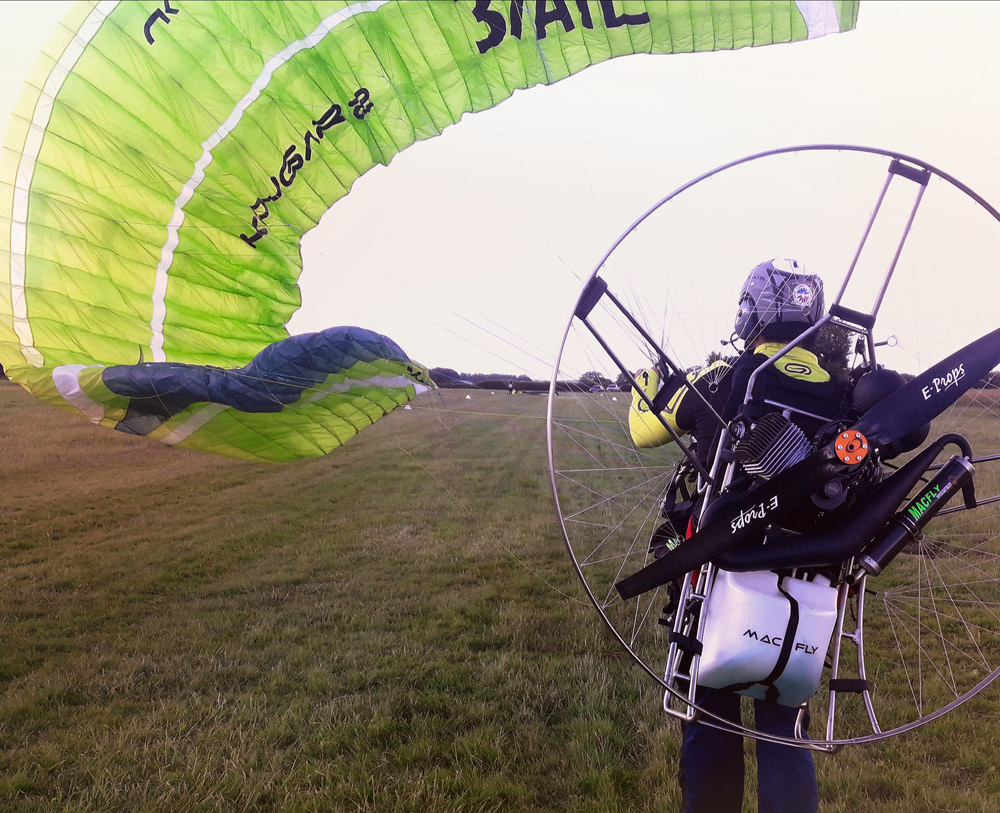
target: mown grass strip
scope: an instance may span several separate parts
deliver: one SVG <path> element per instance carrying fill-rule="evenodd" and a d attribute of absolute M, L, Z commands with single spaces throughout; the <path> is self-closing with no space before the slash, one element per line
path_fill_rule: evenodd
<path fill-rule="evenodd" d="M 410 411 L 398 411 L 326 458 L 283 465 L 247 464 L 181 450 L 99 429 L 37 402 L 12 385 L 0 389 L 0 811 L 203 810 L 378 811 L 647 811 L 676 809 L 677 726 L 663 718 L 656 688 L 609 639 L 576 583 L 555 522 L 545 467 L 544 398 L 446 394 Z M 995 761 L 998 707 L 991 691 L 954 716 L 898 741 L 817 757 L 824 811 L 994 811 L 1000 806 L 1000 784 Z"/>

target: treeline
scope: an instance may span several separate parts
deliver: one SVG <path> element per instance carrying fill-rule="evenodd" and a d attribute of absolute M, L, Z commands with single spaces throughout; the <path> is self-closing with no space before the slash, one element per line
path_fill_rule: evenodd
<path fill-rule="evenodd" d="M 550 384 L 549 380 L 535 380 L 526 375 L 506 375 L 495 373 L 460 373 L 450 368 L 436 367 L 429 370 L 436 385 L 443 388 L 461 388 L 495 390 L 514 390 L 527 393 L 548 392 Z M 605 391 L 613 384 L 621 391 L 629 391 L 631 387 L 627 378 L 623 373 L 614 381 L 595 371 L 589 371 L 574 381 L 560 381 L 556 390 L 566 392 L 585 392 L 596 386 Z M 975 389 L 1000 389 L 1000 370 L 993 371 L 982 378 Z M 903 380 L 910 381 L 914 376 L 909 373 L 902 373 Z M 708 363 L 716 360 L 710 356 Z"/>
<path fill-rule="evenodd" d="M 437 386 L 443 388 L 464 388 L 496 391 L 500 390 L 505 391 L 512 390 L 522 393 L 545 393 L 549 391 L 550 383 L 548 379 L 541 380 L 533 379 L 526 375 L 506 375 L 495 373 L 488 374 L 457 372 L 451 368 L 435 367 L 430 369 L 431 377 Z M 575 381 L 560 381 L 556 390 L 563 392 L 586 392 L 595 382 L 583 378 Z"/>
<path fill-rule="evenodd" d="M 431 377 L 439 387 L 506 388 L 509 382 L 513 382 L 517 384 L 533 382 L 528 375 L 512 375 L 500 373 L 488 373 L 490 374 L 458 372 L 451 368 L 439 367 L 432 367 L 430 371 Z"/>

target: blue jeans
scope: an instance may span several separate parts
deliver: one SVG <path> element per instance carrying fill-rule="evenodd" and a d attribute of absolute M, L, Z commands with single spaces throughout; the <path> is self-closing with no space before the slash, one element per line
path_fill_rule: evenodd
<path fill-rule="evenodd" d="M 679 778 L 683 795 L 682 813 L 741 813 L 744 784 L 743 736 L 694 723 L 684 724 Z M 818 808 L 818 791 L 812 751 L 756 740 L 758 772 L 758 813 L 815 813 Z M 754 700 L 755 727 L 760 732 L 792 736 L 798 710 Z M 741 695 L 703 688 L 697 702 L 703 708 L 728 720 L 739 722 Z"/>

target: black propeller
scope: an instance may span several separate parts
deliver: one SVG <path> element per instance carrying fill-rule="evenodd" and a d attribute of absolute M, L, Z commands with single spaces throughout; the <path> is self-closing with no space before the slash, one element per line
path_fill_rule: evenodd
<path fill-rule="evenodd" d="M 780 520 L 831 478 L 858 463 L 845 461 L 845 455 L 838 454 L 837 443 L 843 435 L 833 442 L 710 516 L 704 527 L 683 544 L 615 585 L 622 599 L 628 599 L 672 581 L 740 543 L 760 536 L 767 526 Z M 871 408 L 847 433 L 853 441 L 859 432 L 871 449 L 888 445 L 937 417 L 1000 362 L 1000 331 L 999 327 L 932 366 Z"/>
<path fill-rule="evenodd" d="M 1000 327 L 971 343 L 929 368 L 866 412 L 854 428 L 862 433 L 873 447 L 885 446 L 934 419 L 955 402 L 961 395 L 981 381 L 1000 361 Z"/>

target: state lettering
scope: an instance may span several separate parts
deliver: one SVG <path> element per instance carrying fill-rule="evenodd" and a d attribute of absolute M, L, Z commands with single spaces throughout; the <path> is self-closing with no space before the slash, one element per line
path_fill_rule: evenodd
<path fill-rule="evenodd" d="M 497 0 L 477 0 L 471 11 L 475 20 L 487 27 L 486 35 L 475 43 L 481 55 L 500 45 L 509 37 L 520 40 L 523 35 L 523 25 L 526 17 L 533 26 L 536 39 L 541 41 L 547 37 L 549 26 L 561 24 L 563 31 L 568 33 L 576 29 L 577 25 L 589 30 L 596 28 L 592 6 L 595 0 Z M 619 10 L 618 0 L 596 0 L 604 26 L 608 29 L 630 26 L 649 25 L 649 14 L 645 12 L 630 14 Z"/>

